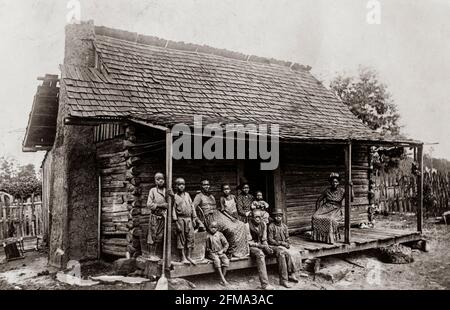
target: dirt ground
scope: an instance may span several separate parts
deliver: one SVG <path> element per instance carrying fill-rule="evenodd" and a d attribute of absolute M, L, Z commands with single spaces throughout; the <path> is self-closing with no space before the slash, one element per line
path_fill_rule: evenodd
<path fill-rule="evenodd" d="M 326 258 L 321 259 L 321 270 L 315 275 L 304 270 L 300 272 L 300 283 L 293 285 L 292 289 L 327 290 L 404 289 L 450 289 L 450 226 L 436 223 L 432 220 L 426 220 L 424 227 L 424 233 L 427 240 L 429 252 L 422 252 L 418 250 L 413 250 L 414 262 L 407 264 L 386 264 L 381 262 L 374 251 L 367 251 L 338 257 Z M 33 252 L 27 252 L 25 259 L 8 262 L 4 261 L 3 253 L 0 253 L 0 289 L 45 289 L 92 289 L 96 290 L 125 289 L 134 289 L 149 290 L 154 289 L 155 281 L 136 285 L 118 283 L 114 284 L 102 284 L 86 287 L 82 287 L 66 284 L 56 280 L 56 269 L 48 267 L 45 253 Z M 234 290 L 259 289 L 260 285 L 257 274 L 255 269 L 230 271 L 227 277 Z M 379 215 L 376 222 L 376 227 L 405 228 L 415 229 L 415 216 L 388 215 L 388 217 Z M 217 276 L 211 274 L 186 278 L 195 285 L 195 289 L 225 289 L 218 284 Z M 111 264 L 96 262 L 82 267 L 81 271 L 82 277 L 86 279 L 90 276 L 111 274 Z M 276 289 L 285 289 L 278 285 L 278 278 L 275 266 L 270 266 L 269 271 L 269 279 Z"/>

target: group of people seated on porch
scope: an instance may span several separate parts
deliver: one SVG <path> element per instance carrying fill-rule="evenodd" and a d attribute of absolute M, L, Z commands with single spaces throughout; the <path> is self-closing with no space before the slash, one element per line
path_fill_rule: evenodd
<path fill-rule="evenodd" d="M 240 258 L 250 256 L 255 259 L 262 288 L 267 289 L 272 289 L 268 279 L 265 257 L 277 257 L 280 285 L 291 288 L 289 282 L 297 282 L 295 265 L 289 251 L 290 246 L 288 228 L 283 222 L 283 211 L 279 209 L 274 210 L 270 216 L 268 203 L 263 200 L 263 193 L 258 191 L 255 198 L 250 193 L 250 186 L 246 183 L 240 186 L 240 193 L 236 196 L 231 193 L 231 187 L 227 184 L 222 185 L 222 195 L 217 206 L 215 198 L 210 191 L 210 183 L 208 179 L 201 180 L 201 189 L 192 202 L 190 195 L 185 190 L 185 181 L 182 177 L 175 180 L 175 193 L 170 188 L 166 191 L 164 175 L 158 172 L 155 176 L 155 187 L 150 190 L 147 205 L 151 210 L 147 240 L 151 255 L 156 255 L 156 249 L 161 246 L 164 238 L 165 216 L 168 206 L 167 197 L 172 196 L 172 219 L 176 228 L 177 248 L 179 249 L 182 262 L 188 264 L 196 264 L 191 256 L 194 245 L 194 229 L 201 231 L 208 230 L 208 235 L 206 241 L 206 257 L 212 261 L 221 279 L 221 284 L 227 287 L 226 275 L 231 258 Z M 338 223 L 342 214 L 340 206 L 344 196 L 343 191 L 339 186 L 339 175 L 333 173 L 330 177 L 330 186 L 319 199 L 318 203 L 323 202 L 312 217 L 313 232 L 312 236 L 314 240 L 326 242 L 334 242 L 338 233 Z"/>

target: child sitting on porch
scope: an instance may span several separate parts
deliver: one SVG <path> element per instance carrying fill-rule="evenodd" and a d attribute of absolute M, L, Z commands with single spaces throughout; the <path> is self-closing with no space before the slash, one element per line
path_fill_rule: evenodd
<path fill-rule="evenodd" d="M 180 255 L 183 263 L 196 265 L 191 256 L 192 249 L 194 248 L 194 226 L 198 225 L 200 231 L 204 231 L 204 225 L 198 220 L 197 215 L 192 203 L 189 193 L 185 192 L 185 180 L 182 178 L 177 178 L 175 182 L 176 190 L 174 197 L 173 211 L 172 216 L 176 224 L 177 238 L 177 247 L 180 251 Z"/>
<path fill-rule="evenodd" d="M 295 266 L 291 255 L 288 250 L 290 248 L 289 235 L 288 229 L 287 225 L 282 222 L 283 215 L 283 211 L 281 209 L 277 209 L 272 213 L 274 220 L 268 227 L 267 235 L 268 243 L 276 255 L 279 268 L 280 285 L 289 288 L 290 286 L 289 281 L 296 283 L 298 283 L 298 280 L 295 275 L 297 271 Z"/>
<path fill-rule="evenodd" d="M 227 184 L 223 184 L 222 187 L 223 196 L 220 197 L 220 199 L 221 211 L 226 213 L 232 217 L 236 219 L 238 219 L 238 215 L 236 205 L 236 198 L 231 192 L 230 186 Z"/>
<path fill-rule="evenodd" d="M 263 195 L 261 191 L 257 191 L 256 193 L 255 202 L 254 200 L 251 206 L 252 211 L 253 210 L 260 210 L 261 212 L 262 219 L 265 224 L 268 224 L 269 222 L 269 215 L 268 211 L 269 207 L 269 204 L 263 200 Z"/>
<path fill-rule="evenodd" d="M 227 270 L 229 266 L 229 259 L 225 253 L 227 252 L 229 245 L 226 239 L 222 233 L 218 231 L 218 225 L 216 221 L 210 222 L 209 229 L 210 233 L 207 238 L 206 243 L 206 254 L 208 259 L 212 260 L 215 267 L 221 279 L 220 285 L 227 286 L 229 285 L 225 278 Z"/>

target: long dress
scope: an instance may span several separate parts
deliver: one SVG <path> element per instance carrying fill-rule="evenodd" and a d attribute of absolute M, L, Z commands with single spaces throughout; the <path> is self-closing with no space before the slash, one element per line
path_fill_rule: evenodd
<path fill-rule="evenodd" d="M 335 191 L 330 188 L 325 191 L 319 199 L 319 201 L 324 200 L 324 202 L 316 211 L 312 217 L 312 227 L 313 231 L 312 236 L 312 240 L 324 242 L 331 244 L 335 243 L 339 238 L 338 228 L 339 224 L 343 219 L 342 204 L 345 194 L 345 190 L 339 186 Z"/>
<path fill-rule="evenodd" d="M 147 243 L 151 245 L 156 244 L 162 244 L 164 237 L 164 231 L 166 211 L 166 193 L 165 188 L 159 189 L 156 186 L 150 189 L 147 202 L 147 206 L 150 208 L 151 212 L 149 220 L 149 223 L 147 239 Z"/>
<path fill-rule="evenodd" d="M 252 211 L 251 207 L 254 200 L 254 197 L 250 194 L 246 194 L 240 193 L 237 197 L 237 208 L 238 216 L 239 220 L 245 223 L 248 223 L 248 218 L 246 214 Z"/>
<path fill-rule="evenodd" d="M 218 210 L 216 205 L 216 201 L 213 195 L 206 195 L 202 193 L 198 193 L 194 199 L 193 204 L 195 208 L 199 207 L 202 211 L 204 218 L 204 224 L 209 228 L 210 223 L 214 221 L 218 223 L 218 229 L 225 237 L 230 245 L 228 250 L 229 254 L 239 257 L 243 257 L 249 255 L 249 249 L 245 224 L 237 219 L 232 219 Z"/>

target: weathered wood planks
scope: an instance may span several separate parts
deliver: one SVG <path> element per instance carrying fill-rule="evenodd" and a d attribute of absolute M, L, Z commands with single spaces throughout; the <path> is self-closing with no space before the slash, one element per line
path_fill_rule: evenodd
<path fill-rule="evenodd" d="M 341 242 L 334 244 L 328 244 L 310 241 L 300 236 L 291 236 L 291 253 L 298 253 L 298 258 L 303 260 L 317 257 L 321 257 L 359 251 L 386 246 L 397 243 L 404 243 L 423 239 L 420 233 L 406 230 L 378 229 L 359 229 L 351 228 L 352 243 L 348 244 Z M 181 277 L 215 272 L 214 268 L 211 262 L 206 260 L 197 263 L 197 266 L 186 266 L 174 263 L 173 268 L 169 274 L 173 277 Z M 251 257 L 242 259 L 232 259 L 230 265 L 230 270 L 232 270 L 257 267 L 255 262 Z M 275 264 L 276 262 L 274 258 L 266 258 L 266 264 Z"/>
<path fill-rule="evenodd" d="M 280 152 L 282 156 L 280 160 L 282 168 L 286 190 L 285 200 L 287 212 L 287 222 L 290 230 L 298 232 L 310 229 L 311 217 L 315 211 L 315 204 L 317 199 L 320 195 L 328 186 L 328 177 L 331 172 L 338 172 L 343 178 L 345 175 L 344 149 L 342 145 L 306 145 L 296 144 L 294 145 L 282 145 Z M 352 152 L 352 166 L 353 198 L 351 212 L 351 223 L 354 224 L 367 221 L 367 207 L 369 204 L 369 172 L 370 168 L 369 159 L 369 151 L 367 147 L 354 145 Z"/>

